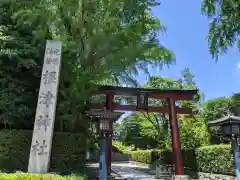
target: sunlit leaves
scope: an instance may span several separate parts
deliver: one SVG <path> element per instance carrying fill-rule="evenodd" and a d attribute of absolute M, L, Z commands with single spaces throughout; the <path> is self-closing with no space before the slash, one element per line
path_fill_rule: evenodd
<path fill-rule="evenodd" d="M 232 103 L 231 98 L 224 97 L 221 97 L 207 101 L 203 104 L 202 116 L 205 120 L 207 122 L 215 120 L 227 115 L 230 115 L 231 113 Z"/>
<path fill-rule="evenodd" d="M 123 120 L 125 122 L 120 126 L 124 127 L 122 131 L 126 133 L 130 137 L 133 139 L 136 139 L 136 134 L 138 135 L 137 139 L 141 139 L 146 144 L 152 147 L 159 147 L 164 148 L 168 145 L 171 140 L 170 134 L 169 119 L 168 114 L 137 112 L 127 117 Z M 197 85 L 195 81 L 194 76 L 190 69 L 186 68 L 181 73 L 181 77 L 176 80 L 169 78 L 158 76 L 150 76 L 148 82 L 142 87 L 147 88 L 163 90 L 183 90 L 196 89 Z M 200 94 L 199 97 L 191 101 L 184 101 L 178 102 L 178 106 L 192 108 L 194 112 L 199 110 L 200 104 Z M 149 99 L 149 106 L 162 107 L 168 106 L 166 100 Z M 134 131 L 131 131 L 131 128 L 127 128 L 127 123 L 132 124 L 133 121 L 135 123 L 135 127 Z M 188 138 L 192 141 L 196 140 L 188 135 L 183 138 Z M 178 119 L 182 119 L 187 118 L 184 116 Z M 137 144 L 133 141 L 131 141 L 132 144 Z M 131 102 L 129 99 L 129 102 L 133 103 L 133 98 Z M 194 129 L 194 133 L 196 133 L 196 129 Z M 203 131 L 203 133 L 207 133 L 207 131 Z M 187 143 L 187 139 L 183 140 Z M 192 144 L 197 146 L 200 144 Z M 187 131 L 186 129 L 183 131 Z"/>
<path fill-rule="evenodd" d="M 223 0 L 203 0 L 202 7 L 202 12 L 209 18 L 210 22 L 209 29 L 209 33 L 207 39 L 208 39 L 210 51 L 213 57 L 217 57 L 223 53 L 226 53 L 228 48 L 234 46 L 236 41 L 238 41 L 238 37 L 240 32 L 240 1 L 238 0 L 231 0 L 227 1 Z M 239 45 L 238 48 L 240 48 Z"/>
<path fill-rule="evenodd" d="M 181 119 L 179 123 L 180 125 L 180 132 L 181 142 L 181 146 L 183 149 L 200 147 L 201 146 L 205 146 L 210 144 L 210 134 L 209 134 L 207 126 L 204 120 L 200 118 L 193 117 L 189 118 L 190 117 L 186 117 L 182 119 Z M 168 137 L 167 143 L 167 147 L 170 148 L 171 148 L 172 144 L 171 143 L 171 137 Z"/>
<path fill-rule="evenodd" d="M 118 1 L 82 1 L 78 0 L 70 1 L 63 0 L 47 1 L 42 0 L 34 5 L 29 6 L 28 11 L 24 12 L 16 12 L 16 18 L 20 14 L 24 17 L 23 20 L 32 22 L 37 20 L 39 14 L 45 14 L 45 18 L 43 18 L 37 23 L 42 27 L 50 29 L 56 36 L 60 36 L 65 44 L 75 43 L 75 51 L 78 63 L 83 67 L 78 70 L 82 72 L 87 71 L 87 74 L 92 74 L 93 71 L 98 77 L 98 79 L 105 78 L 108 76 L 113 76 L 113 79 L 118 79 L 129 83 L 136 84 L 134 77 L 138 72 L 138 69 L 143 69 L 147 72 L 146 66 L 141 66 L 141 61 L 156 65 L 160 67 L 165 64 L 170 64 L 174 58 L 172 52 L 160 45 L 157 39 L 158 33 L 164 30 L 159 21 L 150 14 L 149 7 L 158 4 L 153 0 L 144 1 L 140 0 L 136 1 L 128 1 L 124 0 Z M 42 28 L 38 29 L 42 32 Z"/>

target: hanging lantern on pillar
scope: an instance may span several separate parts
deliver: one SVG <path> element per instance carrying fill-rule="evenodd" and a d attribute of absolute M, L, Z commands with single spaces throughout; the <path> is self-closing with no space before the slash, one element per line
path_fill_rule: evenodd
<path fill-rule="evenodd" d="M 99 119 L 99 130 L 102 132 L 112 132 L 112 128 L 110 124 L 111 124 L 109 119 L 106 119 L 103 118 Z"/>
<path fill-rule="evenodd" d="M 139 91 L 137 93 L 137 110 L 142 109 L 147 110 L 148 108 L 148 100 L 149 96 L 148 92 L 143 91 L 145 92 Z"/>
<path fill-rule="evenodd" d="M 93 121 L 97 123 L 97 131 L 98 133 L 111 134 L 113 130 L 112 127 L 113 120 L 114 121 L 115 121 L 124 113 L 120 112 L 116 112 L 105 110 L 92 110 L 87 113 L 95 120 Z"/>

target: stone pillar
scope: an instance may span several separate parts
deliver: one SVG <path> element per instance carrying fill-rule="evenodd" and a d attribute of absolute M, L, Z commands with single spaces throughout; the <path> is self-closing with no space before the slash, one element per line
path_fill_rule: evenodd
<path fill-rule="evenodd" d="M 101 140 L 100 156 L 99 169 L 99 180 L 107 180 L 107 172 L 106 159 L 107 145 L 107 141 L 106 137 L 103 136 L 105 135 L 102 135 Z"/>
<path fill-rule="evenodd" d="M 56 101 L 57 103 L 58 86 L 60 70 L 61 50 L 61 41 L 48 40 L 46 46 L 44 58 L 44 62 L 42 70 L 42 75 L 40 87 L 39 91 L 38 102 L 36 112 L 35 121 L 32 138 L 29 160 L 28 168 L 28 172 L 33 173 L 46 173 L 48 170 L 50 159 L 51 154 L 52 138 L 54 126 L 55 117 Z"/>
<path fill-rule="evenodd" d="M 172 142 L 172 146 L 173 156 L 175 167 L 175 174 L 178 175 L 184 175 L 184 169 L 182 156 L 181 152 L 180 135 L 178 126 L 176 110 L 175 101 L 174 99 L 168 99 L 169 113 L 169 117 L 171 130 Z"/>

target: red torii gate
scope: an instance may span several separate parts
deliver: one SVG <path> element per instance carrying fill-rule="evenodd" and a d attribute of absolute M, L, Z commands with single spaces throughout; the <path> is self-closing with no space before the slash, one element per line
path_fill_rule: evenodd
<path fill-rule="evenodd" d="M 173 157 L 175 165 L 175 175 L 184 175 L 184 171 L 183 160 L 181 152 L 180 136 L 178 126 L 177 118 L 177 114 L 189 114 L 193 111 L 189 108 L 182 108 L 175 105 L 176 100 L 192 100 L 194 95 L 198 94 L 198 90 L 166 90 L 152 89 L 136 88 L 113 86 L 99 86 L 98 90 L 94 95 L 106 95 L 106 104 L 91 104 L 91 109 L 101 109 L 105 108 L 108 110 L 112 111 L 116 110 L 121 111 L 138 111 L 151 112 L 168 113 L 169 115 L 172 139 L 172 145 Z M 120 105 L 114 102 L 115 95 L 132 96 L 137 96 L 137 105 Z M 148 105 L 149 98 L 167 100 L 169 106 L 165 107 L 153 107 Z M 111 172 L 111 163 L 112 139 L 108 140 L 107 163 L 107 170 L 109 176 Z"/>

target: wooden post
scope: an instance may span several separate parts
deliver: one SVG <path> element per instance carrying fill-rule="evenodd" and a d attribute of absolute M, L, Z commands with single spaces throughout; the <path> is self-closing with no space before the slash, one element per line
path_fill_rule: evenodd
<path fill-rule="evenodd" d="M 171 130 L 172 140 L 172 145 L 173 157 L 175 165 L 175 174 L 178 175 L 184 175 L 184 171 L 183 160 L 181 152 L 180 135 L 178 126 L 176 110 L 175 101 L 174 99 L 168 99 L 169 113 L 169 117 Z"/>
<path fill-rule="evenodd" d="M 112 134 L 109 134 L 107 141 L 107 153 L 106 157 L 107 169 L 107 176 L 111 176 L 111 162 L 112 146 Z M 108 110 L 113 111 L 114 107 L 114 93 L 108 93 L 106 96 L 106 109 Z M 111 129 L 113 128 L 112 123 L 112 119 L 110 123 L 110 127 Z"/>
<path fill-rule="evenodd" d="M 57 99 L 59 78 L 60 67 L 61 53 L 61 42 L 53 40 L 47 40 L 44 58 L 44 65 L 43 63 L 41 82 L 39 91 L 38 102 L 36 112 L 35 121 L 32 138 L 29 160 L 28 168 L 28 172 L 33 173 L 46 173 L 48 170 L 51 153 L 52 138 L 54 126 L 55 116 L 55 112 Z"/>

